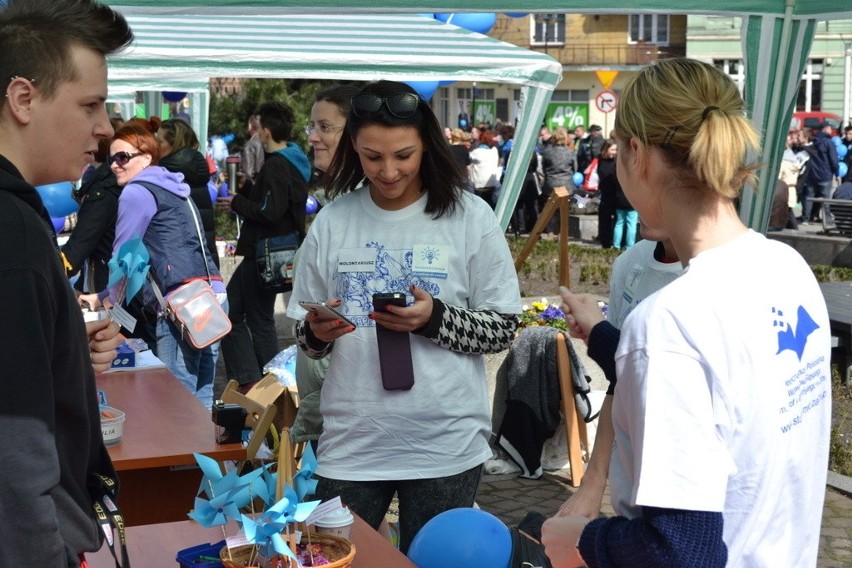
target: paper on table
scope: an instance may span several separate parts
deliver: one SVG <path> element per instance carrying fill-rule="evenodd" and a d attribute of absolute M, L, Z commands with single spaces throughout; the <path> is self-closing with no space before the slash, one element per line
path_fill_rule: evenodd
<path fill-rule="evenodd" d="M 110 368 L 106 373 L 132 371 L 149 368 L 165 368 L 165 364 L 149 350 L 136 353 L 135 365 L 132 367 Z"/>

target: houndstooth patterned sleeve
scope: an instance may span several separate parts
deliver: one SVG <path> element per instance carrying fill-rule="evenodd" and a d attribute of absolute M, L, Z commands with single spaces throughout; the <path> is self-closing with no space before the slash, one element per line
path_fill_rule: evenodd
<path fill-rule="evenodd" d="M 452 351 L 469 354 L 479 354 L 496 353 L 507 349 L 512 343 L 518 324 L 518 317 L 513 314 L 502 314 L 488 310 L 478 311 L 445 304 L 433 297 L 433 309 L 431 321 L 423 328 L 414 332 L 430 339 L 438 345 Z"/>
<path fill-rule="evenodd" d="M 300 320 L 296 325 L 295 336 L 297 343 L 302 351 L 304 351 L 309 358 L 314 359 L 320 359 L 331 353 L 333 346 L 333 342 L 325 343 L 315 337 L 310 330 L 310 326 L 304 320 Z"/>

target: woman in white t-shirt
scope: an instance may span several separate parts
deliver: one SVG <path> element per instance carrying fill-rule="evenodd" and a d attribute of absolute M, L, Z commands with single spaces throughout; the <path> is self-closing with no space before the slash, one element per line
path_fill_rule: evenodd
<path fill-rule="evenodd" d="M 452 508 L 472 506 L 484 461 L 489 458 L 490 414 L 483 355 L 507 349 L 512 340 L 521 308 L 518 282 L 504 234 L 490 206 L 464 188 L 465 174 L 451 153 L 432 110 L 408 85 L 382 80 L 368 85 L 354 97 L 338 147 L 323 183 L 332 201 L 318 213 L 302 246 L 287 315 L 301 321 L 295 330 L 300 347 L 313 359 L 332 353 L 319 404 L 325 422 L 318 446 L 318 498 L 327 499 L 336 496 L 377 529 L 394 495 L 400 500 L 400 549 L 406 551 L 418 529 L 435 515 Z M 373 294 L 402 293 L 407 305 L 383 311 L 374 310 Z M 302 309 L 299 301 L 324 301 L 337 308 L 344 318 L 322 316 Z"/>
<path fill-rule="evenodd" d="M 830 332 L 826 306 L 811 270 L 797 252 L 744 226 L 734 203 L 757 167 L 758 136 L 747 117 L 737 86 L 717 68 L 694 60 L 680 58 L 661 61 L 642 70 L 623 91 L 614 130 L 619 146 L 617 175 L 627 197 L 638 211 L 643 223 L 668 235 L 685 269 L 681 277 L 639 303 L 623 323 L 614 356 L 616 380 L 612 410 L 615 442 L 610 469 L 611 503 L 618 516 L 598 519 L 563 514 L 545 522 L 541 537 L 554 568 L 577 566 L 816 566 L 825 487 L 830 426 Z M 573 332 L 594 342 L 596 335 L 612 332 L 599 314 L 582 308 L 583 298 L 565 293 Z"/>

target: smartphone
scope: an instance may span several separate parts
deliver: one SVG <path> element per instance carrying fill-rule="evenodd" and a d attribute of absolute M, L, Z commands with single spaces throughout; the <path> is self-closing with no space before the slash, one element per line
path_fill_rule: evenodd
<path fill-rule="evenodd" d="M 386 390 L 410 390 L 414 384 L 414 376 L 410 345 L 410 333 L 391 330 L 376 323 L 376 333 L 383 387 Z M 386 311 L 388 304 L 403 307 L 407 304 L 405 294 L 400 292 L 374 294 L 372 298 L 374 311 Z"/>
<path fill-rule="evenodd" d="M 299 301 L 299 305 L 307 310 L 318 314 L 326 318 L 333 319 L 339 319 L 344 323 L 356 328 L 355 323 L 350 320 L 336 309 L 328 305 L 324 302 L 306 301 Z"/>
<path fill-rule="evenodd" d="M 406 295 L 402 292 L 392 292 L 388 293 L 379 293 L 373 294 L 372 299 L 374 311 L 387 311 L 387 306 L 390 305 L 402 307 L 406 307 Z"/>

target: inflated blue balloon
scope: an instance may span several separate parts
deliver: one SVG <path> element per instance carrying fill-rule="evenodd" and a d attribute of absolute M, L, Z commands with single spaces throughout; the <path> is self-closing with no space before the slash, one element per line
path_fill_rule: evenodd
<path fill-rule="evenodd" d="M 404 81 L 407 85 L 411 86 L 425 102 L 430 100 L 437 89 L 439 85 L 439 81 Z"/>
<path fill-rule="evenodd" d="M 161 93 L 163 98 L 168 102 L 176 103 L 182 101 L 187 96 L 187 92 L 174 92 L 164 91 Z"/>
<path fill-rule="evenodd" d="M 835 145 L 836 146 L 840 146 L 842 143 L 842 139 L 838 136 L 834 136 L 830 138 Z"/>
<path fill-rule="evenodd" d="M 839 177 L 843 178 L 844 177 L 845 177 L 848 172 L 848 165 L 844 162 L 840 162 L 838 167 Z"/>
<path fill-rule="evenodd" d="M 451 566 L 455 568 L 508 568 L 512 552 L 512 541 L 509 529 L 502 521 L 493 515 L 479 509 L 467 508 L 458 508 L 443 512 L 426 523 L 415 536 L 408 551 L 408 558 L 420 568 L 445 568 Z"/>
<path fill-rule="evenodd" d="M 844 159 L 848 152 L 848 147 L 842 144 L 836 147 L 836 151 L 839 159 Z"/>
<path fill-rule="evenodd" d="M 51 217 L 51 220 L 56 233 L 58 234 L 61 233 L 64 228 L 66 219 L 63 217 Z"/>
<path fill-rule="evenodd" d="M 218 189 L 212 180 L 208 182 L 208 190 L 210 197 L 211 203 L 214 204 L 216 203 L 218 195 Z"/>
<path fill-rule="evenodd" d="M 487 34 L 496 23 L 496 13 L 437 13 L 434 17 L 438 20 L 447 23 L 481 34 Z"/>
<path fill-rule="evenodd" d="M 311 215 L 317 212 L 319 206 L 318 202 L 314 196 L 308 195 L 306 203 L 306 214 Z"/>
<path fill-rule="evenodd" d="M 581 186 L 584 180 L 584 176 L 582 172 L 577 172 L 573 174 L 572 180 L 575 186 L 579 187 L 580 186 Z"/>
<path fill-rule="evenodd" d="M 72 197 L 73 185 L 69 182 L 63 182 L 38 186 L 37 185 L 36 189 L 40 195 L 44 205 L 51 217 L 64 217 L 79 210 L 79 204 Z"/>

